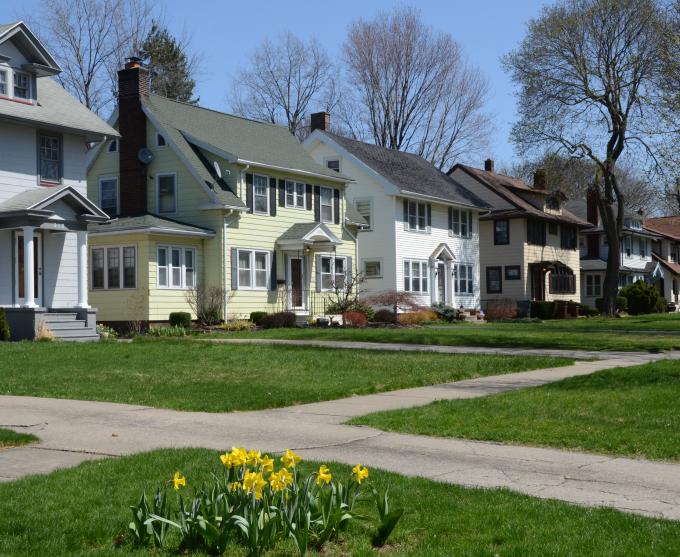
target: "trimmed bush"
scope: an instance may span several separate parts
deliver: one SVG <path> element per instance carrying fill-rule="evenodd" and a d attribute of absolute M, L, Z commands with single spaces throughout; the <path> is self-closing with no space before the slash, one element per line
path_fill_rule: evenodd
<path fill-rule="evenodd" d="M 420 325 L 427 322 L 434 321 L 438 319 L 437 315 L 434 311 L 428 310 L 422 310 L 414 312 L 403 313 L 398 316 L 398 322 L 405 325 Z"/>
<path fill-rule="evenodd" d="M 261 325 L 262 320 L 268 313 L 264 311 L 255 311 L 250 313 L 250 321 L 257 326 Z"/>
<path fill-rule="evenodd" d="M 368 320 L 372 320 L 374 313 L 375 313 L 372 307 L 358 300 L 354 300 L 343 308 L 343 305 L 333 302 L 329 303 L 325 309 L 325 313 L 329 315 L 342 314 L 349 312 L 358 312 L 364 314 Z"/>
<path fill-rule="evenodd" d="M 554 302 L 540 301 L 531 301 L 531 317 L 541 319 L 541 320 L 552 319 L 555 317 L 556 310 L 556 306 Z"/>
<path fill-rule="evenodd" d="M 487 301 L 486 309 L 484 315 L 486 321 L 499 321 L 513 319 L 517 316 L 518 311 L 516 302 L 514 300 L 504 299 L 496 299 Z"/>
<path fill-rule="evenodd" d="M 616 299 L 616 309 L 619 311 L 626 311 L 628 308 L 628 301 L 626 297 L 619 295 Z M 604 302 L 603 298 L 597 298 L 595 301 L 596 307 L 599 312 L 602 313 L 604 309 Z"/>
<path fill-rule="evenodd" d="M 659 293 L 655 286 L 648 284 L 641 279 L 633 284 L 628 285 L 621 289 L 621 296 L 627 299 L 627 309 L 630 314 L 635 315 L 654 313 L 660 313 L 665 311 L 666 303 L 664 299 Z"/>
<path fill-rule="evenodd" d="M 380 323 L 393 324 L 397 323 L 397 315 L 393 311 L 386 309 L 381 309 L 376 311 L 373 317 L 373 322 Z"/>
<path fill-rule="evenodd" d="M 268 314 L 263 317 L 261 321 L 261 326 L 266 329 L 277 328 L 291 328 L 296 326 L 296 315 L 291 312 L 277 312 L 279 313 Z"/>
<path fill-rule="evenodd" d="M 432 305 L 432 311 L 434 311 L 439 319 L 446 322 L 452 322 L 456 320 L 458 316 L 458 310 L 441 302 L 439 302 Z"/>
<path fill-rule="evenodd" d="M 343 321 L 343 325 L 347 327 L 365 327 L 368 321 L 366 316 L 364 313 L 357 311 L 350 311 L 342 314 Z"/>
<path fill-rule="evenodd" d="M 4 308 L 0 308 L 0 341 L 10 341 L 10 329 L 9 325 Z"/>
<path fill-rule="evenodd" d="M 173 312 L 169 314 L 169 323 L 171 327 L 180 327 L 188 329 L 191 327 L 191 314 L 187 312 Z"/>

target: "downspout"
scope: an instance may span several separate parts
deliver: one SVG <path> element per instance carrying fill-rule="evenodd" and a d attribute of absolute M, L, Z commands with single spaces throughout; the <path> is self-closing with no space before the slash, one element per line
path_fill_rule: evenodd
<path fill-rule="evenodd" d="M 238 214 L 235 214 L 235 210 L 229 209 L 223 219 L 223 230 L 222 239 L 224 247 L 223 254 L 223 266 L 221 264 L 223 276 L 223 293 L 224 321 L 227 322 L 228 318 L 228 294 L 229 290 L 227 287 L 227 278 L 229 275 L 229 269 L 232 267 L 227 268 L 227 263 L 229 254 L 229 250 L 227 240 L 228 236 L 227 232 L 228 226 L 238 218 Z"/>

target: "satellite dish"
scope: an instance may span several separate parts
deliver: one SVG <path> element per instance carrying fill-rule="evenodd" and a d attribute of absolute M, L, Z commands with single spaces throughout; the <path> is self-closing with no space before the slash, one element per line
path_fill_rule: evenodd
<path fill-rule="evenodd" d="M 152 151 L 146 147 L 142 148 L 138 151 L 138 158 L 142 163 L 146 165 L 150 164 L 153 160 L 154 156 Z"/>
<path fill-rule="evenodd" d="M 222 178 L 222 172 L 220 167 L 218 161 L 214 161 L 213 164 L 215 171 L 216 174 L 219 180 L 220 179 Z"/>

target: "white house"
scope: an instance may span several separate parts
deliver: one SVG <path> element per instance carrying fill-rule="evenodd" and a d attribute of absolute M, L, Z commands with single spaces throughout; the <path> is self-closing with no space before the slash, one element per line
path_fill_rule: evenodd
<path fill-rule="evenodd" d="M 427 305 L 440 302 L 457 308 L 476 309 L 480 304 L 479 247 L 479 214 L 487 210 L 487 205 L 478 197 L 419 156 L 384 148 L 339 136 L 328 131 L 329 117 L 327 113 L 312 114 L 312 133 L 303 144 L 315 160 L 355 180 L 347 187 L 347 199 L 370 225 L 359 232 L 359 269 L 367 279 L 362 288 L 368 293 L 404 291 L 413 293 L 420 304 Z"/>
<path fill-rule="evenodd" d="M 86 161 L 89 145 L 108 136 L 118 136 L 117 132 L 68 94 L 52 77 L 61 71 L 56 61 L 23 22 L 0 25 L 0 306 L 5 308 L 13 339 L 33 338 L 40 322 L 44 321 L 57 337 L 74 339 L 95 338 L 95 311 L 87 305 L 87 224 L 93 222 L 105 222 L 109 217 L 86 198 Z"/>

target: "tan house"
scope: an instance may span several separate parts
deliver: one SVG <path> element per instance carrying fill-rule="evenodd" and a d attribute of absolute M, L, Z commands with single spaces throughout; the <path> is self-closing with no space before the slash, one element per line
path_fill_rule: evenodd
<path fill-rule="evenodd" d="M 669 304 L 668 311 L 680 309 L 680 217 L 676 216 L 666 216 L 644 220 L 643 228 L 658 235 L 663 239 L 652 244 L 652 257 L 659 265 L 659 275 L 656 282 L 660 292 Z"/>
<path fill-rule="evenodd" d="M 579 242 L 579 230 L 590 225 L 565 209 L 560 194 L 549 190 L 545 172 L 538 170 L 532 185 L 516 178 L 495 173 L 493 160 L 486 160 L 484 170 L 460 164 L 455 165 L 449 172 L 450 176 L 493 208 L 481 217 L 479 226 L 481 295 L 482 308 L 501 302 L 526 306 L 528 301 L 580 301 Z"/>

